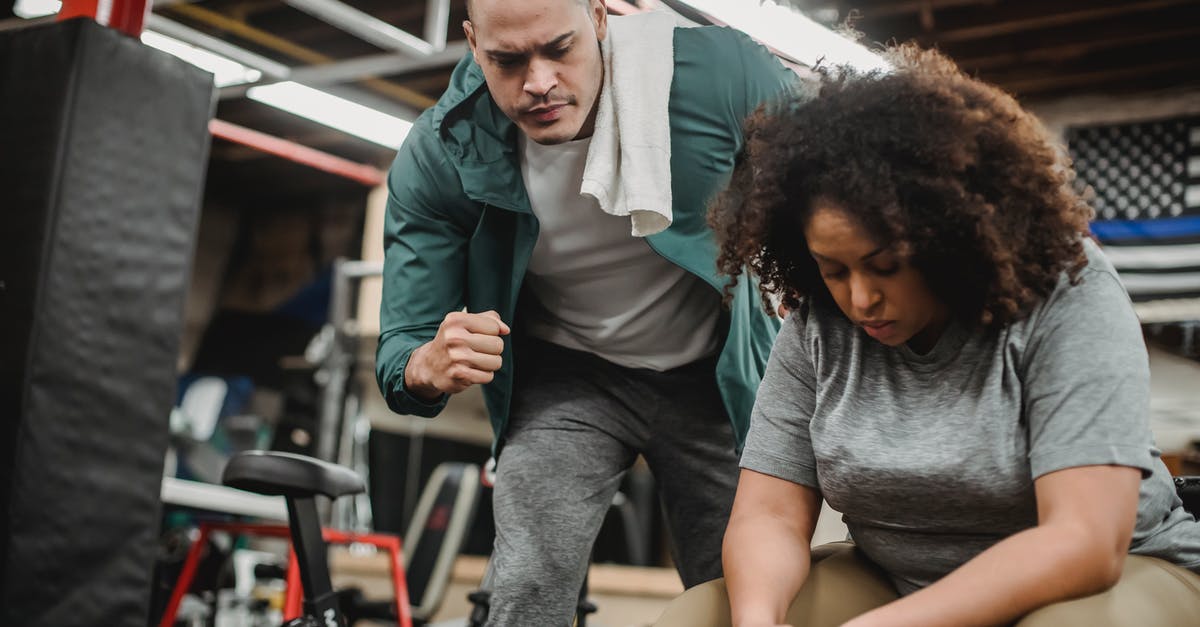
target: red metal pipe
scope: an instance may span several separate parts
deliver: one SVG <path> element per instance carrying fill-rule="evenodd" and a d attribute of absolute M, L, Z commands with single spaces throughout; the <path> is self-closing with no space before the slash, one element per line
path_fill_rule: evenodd
<path fill-rule="evenodd" d="M 101 24 L 122 32 L 137 39 L 141 35 L 146 16 L 150 11 L 151 3 L 146 0 L 64 0 L 56 19 L 60 21 L 77 17 L 84 17 L 92 19 Z"/>
<path fill-rule="evenodd" d="M 234 534 L 248 534 L 291 539 L 288 525 L 232 522 L 202 522 L 200 526 L 199 538 L 191 547 L 180 576 L 177 581 L 169 603 L 159 623 L 160 627 L 172 627 L 181 600 L 190 587 L 208 536 L 212 531 L 224 531 Z M 390 534 L 345 532 L 339 530 L 322 528 L 322 536 L 327 544 L 347 544 L 362 543 L 388 550 L 397 618 L 397 627 L 412 627 L 411 609 L 403 560 L 402 544 L 399 538 Z M 285 598 L 283 611 L 285 621 L 300 616 L 303 610 L 303 591 L 299 575 L 298 559 L 293 546 L 289 543 Z"/>
<path fill-rule="evenodd" d="M 174 588 L 169 602 L 160 621 L 160 627 L 173 627 L 176 614 L 183 598 L 190 588 L 198 568 L 201 556 L 207 544 L 207 538 L 209 534 L 209 527 L 201 525 L 197 539 L 193 543 L 185 560 L 184 565 Z"/>
<path fill-rule="evenodd" d="M 381 185 L 386 179 L 385 174 L 377 168 L 348 160 L 287 140 L 217 119 L 212 119 L 209 124 L 209 129 L 213 136 L 237 143 L 336 175 L 346 178 L 371 187 Z"/>

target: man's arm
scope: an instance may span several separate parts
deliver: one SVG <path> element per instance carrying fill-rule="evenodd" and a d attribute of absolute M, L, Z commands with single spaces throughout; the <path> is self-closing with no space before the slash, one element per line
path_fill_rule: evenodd
<path fill-rule="evenodd" d="M 385 259 L 381 313 L 381 331 L 376 359 L 377 382 L 390 408 L 396 412 L 431 417 L 440 412 L 448 396 L 472 384 L 486 382 L 499 366 L 503 343 L 499 336 L 509 331 L 496 313 L 461 314 L 465 299 L 466 251 L 473 225 L 468 201 L 452 192 L 458 187 L 454 169 L 424 119 L 420 119 L 397 155 L 388 177 L 389 192 L 384 237 Z"/>

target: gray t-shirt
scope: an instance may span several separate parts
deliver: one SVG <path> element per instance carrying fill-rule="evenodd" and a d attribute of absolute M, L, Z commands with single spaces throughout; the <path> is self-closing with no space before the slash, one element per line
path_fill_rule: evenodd
<path fill-rule="evenodd" d="M 1200 572 L 1200 524 L 1182 508 L 1149 431 L 1149 367 L 1138 321 L 1110 263 L 1093 243 L 1086 242 L 1089 264 L 1074 287 L 1064 277 L 1054 292 L 1027 319 L 990 334 L 953 323 L 928 354 L 917 354 L 906 346 L 890 348 L 868 337 L 831 305 L 808 304 L 787 319 L 777 339 L 759 391 L 741 466 L 818 489 L 831 506 L 841 512 L 857 546 L 889 573 L 903 595 L 930 584 L 1005 537 L 1038 524 L 1033 479 L 1053 471 L 1082 465 L 1113 464 L 1139 468 L 1143 473 L 1137 522 L 1130 552 L 1163 558 Z"/>

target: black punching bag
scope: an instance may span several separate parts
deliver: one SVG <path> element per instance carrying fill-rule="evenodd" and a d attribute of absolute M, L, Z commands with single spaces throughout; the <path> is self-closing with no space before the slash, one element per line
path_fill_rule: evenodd
<path fill-rule="evenodd" d="M 211 74 L 89 20 L 80 19 L 0 32 L 0 508 L 0 625 L 7 627 L 146 627 L 152 571 L 161 513 L 160 486 L 170 409 L 175 395 L 177 355 L 209 144 L 207 127 L 214 105 Z"/>

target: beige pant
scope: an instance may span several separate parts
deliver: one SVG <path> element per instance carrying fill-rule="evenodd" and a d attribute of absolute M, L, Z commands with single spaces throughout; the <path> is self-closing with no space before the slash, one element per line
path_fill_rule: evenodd
<path fill-rule="evenodd" d="M 1162 560 L 1138 556 L 1128 556 L 1120 582 L 1110 590 L 1100 594 L 1050 605 L 1035 611 L 1016 623 L 1016 627 L 1200 627 L 1200 576 Z M 836 627 L 851 618 L 896 599 L 898 595 L 884 575 L 848 542 L 836 542 L 813 549 L 813 563 L 809 576 L 788 612 L 786 623 L 798 627 Z M 727 627 L 731 626 L 729 603 L 723 580 L 718 579 L 689 589 L 672 601 L 654 627 Z"/>

